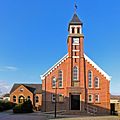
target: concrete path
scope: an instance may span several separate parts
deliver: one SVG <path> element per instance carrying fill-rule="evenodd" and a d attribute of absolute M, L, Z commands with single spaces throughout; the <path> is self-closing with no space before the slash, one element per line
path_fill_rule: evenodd
<path fill-rule="evenodd" d="M 23 114 L 13 114 L 12 111 L 4 111 L 6 112 L 1 112 L 0 115 L 0 120 L 48 120 L 48 119 L 45 115 L 40 112 L 31 113 Z"/>
<path fill-rule="evenodd" d="M 82 117 L 78 115 L 57 115 L 57 118 L 56 119 L 54 118 L 54 114 L 45 114 L 41 112 L 37 112 L 25 114 L 13 114 L 12 110 L 8 111 L 2 112 L 0 114 L 0 120 L 115 120 L 120 120 L 120 118 L 116 116 L 96 116 L 98 117 L 90 116 L 89 117 L 87 116 L 88 117 L 82 116 Z"/>

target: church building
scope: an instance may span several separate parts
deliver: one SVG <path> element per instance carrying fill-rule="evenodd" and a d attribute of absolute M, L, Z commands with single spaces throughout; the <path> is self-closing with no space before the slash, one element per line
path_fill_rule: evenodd
<path fill-rule="evenodd" d="M 42 84 L 42 92 L 43 90 L 42 97 L 42 111 L 54 111 L 55 107 L 55 102 L 57 111 L 63 111 L 61 110 L 70 111 L 75 110 L 77 111 L 89 113 L 103 114 L 107 113 L 106 114 L 110 112 L 110 81 L 111 77 L 106 73 L 87 56 L 84 52 L 84 35 L 82 32 L 83 24 L 81 20 L 79 18 L 75 12 L 69 24 L 68 29 L 68 36 L 67 41 L 68 49 L 68 53 L 56 63 L 47 71 L 42 75 L 41 74 Z"/>

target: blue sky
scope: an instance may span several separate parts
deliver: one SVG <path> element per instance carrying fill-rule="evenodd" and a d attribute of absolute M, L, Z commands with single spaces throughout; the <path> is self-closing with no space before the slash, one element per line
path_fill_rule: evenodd
<path fill-rule="evenodd" d="M 4 0 L 0 2 L 0 91 L 6 91 L 15 83 L 41 83 L 40 74 L 44 73 L 46 70 L 54 64 L 62 57 L 67 53 L 67 46 L 68 24 L 72 17 L 74 12 L 74 0 L 13 0 Z M 120 94 L 120 52 L 120 21 L 120 0 L 77 0 L 77 7 L 78 5 L 77 14 L 84 24 L 83 28 L 83 32 L 85 37 L 84 44 L 84 49 L 86 54 L 106 72 L 112 77 L 111 84 L 111 94 Z"/>

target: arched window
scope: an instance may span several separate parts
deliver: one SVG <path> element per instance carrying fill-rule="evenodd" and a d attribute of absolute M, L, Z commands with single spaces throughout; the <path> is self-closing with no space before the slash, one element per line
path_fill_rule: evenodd
<path fill-rule="evenodd" d="M 52 87 L 55 88 L 56 86 L 56 78 L 54 76 L 52 79 Z"/>
<path fill-rule="evenodd" d="M 59 87 L 62 87 L 63 85 L 63 74 L 62 70 L 59 70 L 58 73 L 58 75 Z"/>
<path fill-rule="evenodd" d="M 39 101 L 39 97 L 37 95 L 35 98 L 36 103 L 40 102 Z"/>
<path fill-rule="evenodd" d="M 95 88 L 99 88 L 99 78 L 97 77 L 95 77 L 95 81 L 94 85 L 95 83 Z"/>
<path fill-rule="evenodd" d="M 27 99 L 30 100 L 30 96 L 28 96 Z"/>
<path fill-rule="evenodd" d="M 91 88 L 92 86 L 92 71 L 88 71 L 88 87 Z"/>
<path fill-rule="evenodd" d="M 73 72 L 73 81 L 79 80 L 78 79 L 78 68 L 75 66 L 74 65 Z"/>
<path fill-rule="evenodd" d="M 18 99 L 19 103 L 24 103 L 25 99 L 24 96 L 21 95 L 21 97 L 20 95 Z"/>
<path fill-rule="evenodd" d="M 13 96 L 13 102 L 16 102 L 16 96 Z"/>

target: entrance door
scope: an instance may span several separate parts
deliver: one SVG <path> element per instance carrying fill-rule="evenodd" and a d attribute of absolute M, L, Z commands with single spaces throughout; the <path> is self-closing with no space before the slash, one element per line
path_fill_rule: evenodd
<path fill-rule="evenodd" d="M 71 95 L 71 110 L 80 110 L 80 95 Z"/>

